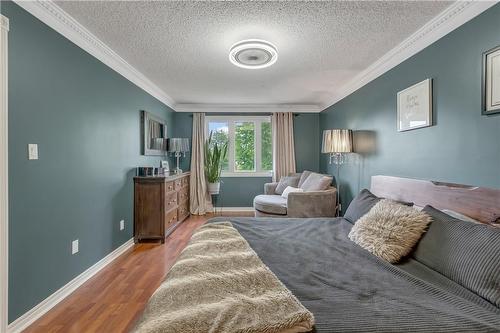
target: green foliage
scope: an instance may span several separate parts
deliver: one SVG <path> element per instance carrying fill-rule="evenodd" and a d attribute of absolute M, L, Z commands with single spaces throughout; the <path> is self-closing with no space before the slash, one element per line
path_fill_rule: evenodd
<path fill-rule="evenodd" d="M 213 135 L 212 137 L 213 143 L 217 143 L 219 147 L 222 147 L 225 143 L 225 145 L 229 145 L 229 138 L 227 132 L 221 131 L 223 130 L 213 131 Z M 229 168 L 229 163 L 228 154 L 226 154 L 222 159 L 222 170 L 228 170 Z"/>
<path fill-rule="evenodd" d="M 263 122 L 261 125 L 261 170 L 272 170 L 273 166 L 272 149 L 272 144 L 271 123 L 269 122 Z"/>
<path fill-rule="evenodd" d="M 209 137 L 205 144 L 205 172 L 207 179 L 208 183 L 215 183 L 219 181 L 221 176 L 222 166 L 223 162 L 227 159 L 228 144 L 227 140 L 224 142 L 219 142 L 211 137 L 213 133 L 211 131 Z"/>
<path fill-rule="evenodd" d="M 235 171 L 252 171 L 255 169 L 254 156 L 255 147 L 254 146 L 255 139 L 254 126 L 254 122 L 241 122 L 235 124 Z"/>

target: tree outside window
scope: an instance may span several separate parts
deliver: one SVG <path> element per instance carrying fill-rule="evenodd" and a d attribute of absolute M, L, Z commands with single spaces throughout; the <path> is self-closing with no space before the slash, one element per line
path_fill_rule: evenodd
<path fill-rule="evenodd" d="M 272 152 L 272 130 L 269 116 L 206 116 L 206 127 L 207 135 L 212 131 L 213 140 L 218 143 L 222 143 L 229 142 L 229 148 L 228 155 L 223 164 L 223 175 L 228 176 L 242 174 L 249 175 L 270 176 L 273 161 Z"/>

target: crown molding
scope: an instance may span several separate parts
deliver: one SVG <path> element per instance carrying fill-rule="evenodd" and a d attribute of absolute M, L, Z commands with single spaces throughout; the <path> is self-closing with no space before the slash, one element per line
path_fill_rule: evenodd
<path fill-rule="evenodd" d="M 322 105 L 323 110 L 333 105 L 362 87 L 380 76 L 430 45 L 441 38 L 494 5 L 499 1 L 457 1 L 451 5 L 402 42 L 388 52 L 356 76 L 334 93 L 333 97 Z"/>
<path fill-rule="evenodd" d="M 62 9 L 51 0 L 42 0 L 30 1 L 14 0 L 14 2 L 31 14 L 78 46 L 133 83 L 143 90 L 174 110 L 175 101 L 144 75 L 122 58 L 108 46 Z"/>
<path fill-rule="evenodd" d="M 269 113 L 282 112 L 305 113 L 318 113 L 322 111 L 322 109 L 319 105 L 305 104 L 176 104 L 174 109 L 178 112 L 194 112 L 217 113 Z"/>

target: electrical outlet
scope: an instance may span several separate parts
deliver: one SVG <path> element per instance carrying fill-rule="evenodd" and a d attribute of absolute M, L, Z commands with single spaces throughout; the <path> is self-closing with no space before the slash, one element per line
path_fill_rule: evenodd
<path fill-rule="evenodd" d="M 120 222 L 120 230 L 124 230 L 125 226 L 124 225 L 124 222 L 126 221 L 122 220 Z"/>
<path fill-rule="evenodd" d="M 72 242 L 72 253 L 73 255 L 79 252 L 79 240 L 77 239 L 73 241 Z"/>
<path fill-rule="evenodd" d="M 38 160 L 38 145 L 36 144 L 28 144 L 28 159 L 31 160 Z"/>

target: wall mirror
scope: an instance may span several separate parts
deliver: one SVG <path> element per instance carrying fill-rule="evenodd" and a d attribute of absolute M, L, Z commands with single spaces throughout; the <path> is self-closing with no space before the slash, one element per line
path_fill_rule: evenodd
<path fill-rule="evenodd" d="M 164 155 L 167 149 L 167 127 L 166 122 L 162 119 L 146 111 L 141 110 L 141 125 L 142 155 Z"/>

